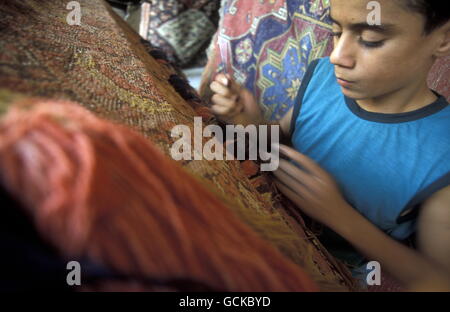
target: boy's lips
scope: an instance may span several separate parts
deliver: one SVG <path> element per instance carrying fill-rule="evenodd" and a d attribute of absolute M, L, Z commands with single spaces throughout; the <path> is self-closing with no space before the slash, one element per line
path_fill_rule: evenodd
<path fill-rule="evenodd" d="M 343 87 L 348 87 L 355 83 L 354 81 L 350 81 L 339 77 L 335 77 L 337 78 L 338 85 L 339 84 Z"/>

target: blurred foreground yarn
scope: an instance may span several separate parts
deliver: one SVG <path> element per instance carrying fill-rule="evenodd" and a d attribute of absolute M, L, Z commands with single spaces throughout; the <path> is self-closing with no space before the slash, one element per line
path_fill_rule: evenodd
<path fill-rule="evenodd" d="M 262 239 L 233 213 L 222 199 L 213 193 L 141 135 L 131 129 L 101 119 L 75 103 L 36 99 L 23 99 L 13 105 L 0 121 L 0 181 L 9 193 L 19 199 L 32 219 L 39 233 L 66 259 L 87 259 L 119 274 L 144 278 L 177 279 L 197 281 L 213 290 L 234 291 L 318 291 L 316 285 L 300 267 L 284 257 L 279 251 Z M 144 287 L 134 286 L 133 290 L 153 290 L 148 284 Z"/>

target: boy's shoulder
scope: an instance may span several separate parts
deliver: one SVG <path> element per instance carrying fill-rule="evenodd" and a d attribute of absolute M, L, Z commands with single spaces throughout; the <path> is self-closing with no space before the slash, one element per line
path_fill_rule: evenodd
<path fill-rule="evenodd" d="M 308 77 L 310 80 L 313 76 L 316 77 L 319 75 L 333 75 L 334 73 L 334 65 L 330 62 L 330 58 L 328 57 L 324 57 L 322 58 L 318 58 L 311 61 L 307 68 L 303 81 L 309 82 L 308 81 Z"/>
<path fill-rule="evenodd" d="M 325 99 L 330 99 L 341 93 L 339 86 L 336 81 L 334 73 L 334 66 L 330 61 L 329 57 L 325 57 L 316 59 L 310 62 L 303 77 L 302 81 L 295 100 L 290 121 L 290 132 L 292 136 L 296 123 L 301 111 L 303 115 L 308 112 L 312 114 L 318 109 L 326 107 Z"/>
<path fill-rule="evenodd" d="M 322 97 L 329 95 L 329 93 L 340 93 L 340 89 L 335 77 L 334 66 L 330 61 L 330 57 L 325 57 L 323 58 L 319 58 L 312 61 L 307 68 L 297 95 L 297 103 L 301 103 L 306 97 Z"/>
<path fill-rule="evenodd" d="M 308 88 L 311 84 L 314 84 L 314 88 L 317 90 L 320 84 L 327 89 L 332 86 L 338 87 L 338 85 L 335 76 L 334 65 L 330 61 L 330 57 L 322 57 L 324 58 L 319 58 L 312 61 L 307 68 L 304 77 L 302 81 L 301 89 L 299 93 L 303 94 Z M 340 90 L 339 88 L 335 88 L 333 89 Z"/>

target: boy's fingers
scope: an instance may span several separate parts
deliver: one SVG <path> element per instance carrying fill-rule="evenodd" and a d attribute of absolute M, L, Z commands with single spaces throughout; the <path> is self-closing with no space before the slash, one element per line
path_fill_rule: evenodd
<path fill-rule="evenodd" d="M 211 107 L 212 112 L 217 115 L 221 117 L 229 118 L 233 118 L 238 115 L 240 114 L 234 110 L 233 110 L 228 107 L 216 105 L 215 105 Z"/>
<path fill-rule="evenodd" d="M 233 95 L 229 87 L 226 86 L 219 82 L 215 81 L 213 81 L 210 85 L 211 90 L 215 93 L 226 97 L 230 97 Z"/>
<path fill-rule="evenodd" d="M 324 173 L 324 172 L 320 166 L 316 164 L 313 160 L 304 155 L 289 147 L 285 145 L 280 144 L 280 152 L 297 162 L 301 165 L 308 171 L 316 175 Z"/>
<path fill-rule="evenodd" d="M 224 117 L 229 118 L 234 116 L 233 113 L 233 112 L 229 107 L 225 106 L 217 105 L 215 105 L 211 107 L 211 111 L 212 110 L 214 114 Z"/>
<path fill-rule="evenodd" d="M 218 94 L 214 94 L 212 98 L 211 99 L 213 103 L 213 104 L 227 107 L 232 108 L 235 106 L 236 106 L 236 102 L 234 100 L 224 96 Z"/>
<path fill-rule="evenodd" d="M 290 162 L 282 159 L 280 159 L 279 165 L 279 169 L 276 171 L 283 172 L 288 175 L 295 181 L 300 184 L 305 185 L 306 187 L 310 189 L 314 189 L 315 187 L 315 179 L 312 179 L 312 176 L 306 172 L 300 169 Z"/>
<path fill-rule="evenodd" d="M 294 202 L 298 204 L 300 207 L 305 206 L 305 202 L 303 198 L 296 192 L 287 186 L 282 182 L 278 180 L 275 180 L 275 184 L 280 191 L 290 199 Z"/>
<path fill-rule="evenodd" d="M 226 74 L 221 73 L 217 75 L 214 80 L 218 83 L 228 88 L 232 94 L 234 94 L 238 95 L 241 93 L 242 89 L 241 85 L 239 84 L 227 74 Z"/>
<path fill-rule="evenodd" d="M 287 186 L 293 190 L 301 194 L 300 189 L 304 187 L 302 183 L 300 182 L 294 177 L 289 173 L 283 170 L 277 169 L 279 170 L 274 171 L 273 173 L 276 178 L 277 179 Z"/>
<path fill-rule="evenodd" d="M 291 177 L 286 173 L 281 171 L 277 171 L 279 172 L 275 172 L 275 181 L 282 184 L 283 185 L 290 190 L 295 193 L 297 197 L 301 198 L 308 201 L 308 202 L 312 202 L 316 201 L 317 197 L 308 187 L 302 184 L 300 184 Z"/>
<path fill-rule="evenodd" d="M 222 116 L 226 115 L 228 113 L 229 109 L 228 107 L 219 105 L 212 105 L 211 108 L 212 112 L 217 115 Z"/>
<path fill-rule="evenodd" d="M 221 73 L 216 76 L 214 80 L 210 85 L 210 89 L 215 93 L 211 98 L 214 108 L 210 107 L 213 113 L 227 118 L 234 118 L 248 109 L 250 113 L 256 115 L 260 114 L 259 107 L 254 99 L 253 95 L 248 90 L 241 86 L 228 75 Z M 236 120 L 232 122 L 238 122 Z"/>
<path fill-rule="evenodd" d="M 228 77 L 228 76 L 221 73 L 216 76 L 215 81 L 219 82 L 223 85 L 228 87 L 230 83 L 230 77 Z"/>
<path fill-rule="evenodd" d="M 235 97 L 231 98 L 231 99 L 218 94 L 215 94 L 211 99 L 214 105 L 221 106 L 228 108 L 232 114 L 237 114 L 241 112 L 242 112 L 242 105 L 240 102 L 236 101 Z"/>
<path fill-rule="evenodd" d="M 239 115 L 240 111 L 239 111 L 234 108 L 228 106 L 220 105 L 216 105 L 218 104 L 211 106 L 211 110 L 212 110 L 214 114 L 225 117 L 230 118 L 234 117 L 238 115 Z"/>

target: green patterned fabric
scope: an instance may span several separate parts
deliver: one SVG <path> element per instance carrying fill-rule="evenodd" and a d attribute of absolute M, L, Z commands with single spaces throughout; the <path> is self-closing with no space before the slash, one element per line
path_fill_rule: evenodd
<path fill-rule="evenodd" d="M 152 0 L 146 1 L 141 4 L 139 27 L 141 35 L 154 46 L 164 50 L 171 61 L 180 66 L 204 65 L 206 62 L 206 55 L 205 51 L 218 27 L 220 0 Z"/>

